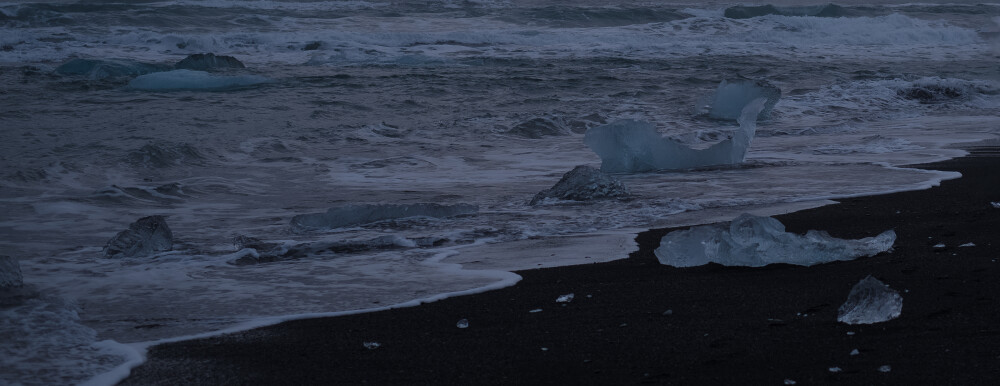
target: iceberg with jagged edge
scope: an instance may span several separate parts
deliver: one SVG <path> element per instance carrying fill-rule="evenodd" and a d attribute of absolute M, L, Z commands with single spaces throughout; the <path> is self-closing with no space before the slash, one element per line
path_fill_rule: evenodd
<path fill-rule="evenodd" d="M 902 306 L 902 298 L 899 293 L 870 275 L 853 286 L 846 301 L 838 308 L 838 322 L 849 324 L 870 324 L 883 322 L 897 318 L 901 314 Z"/>
<path fill-rule="evenodd" d="M 853 240 L 834 238 L 824 231 L 809 230 L 804 236 L 786 232 L 784 225 L 774 218 L 743 214 L 727 225 L 717 224 L 692 227 L 686 230 L 673 231 L 664 236 L 654 253 L 662 264 L 678 267 L 688 267 L 714 263 L 729 266 L 746 266 L 757 267 L 778 263 L 808 266 L 840 260 L 851 260 L 863 256 L 871 256 L 890 250 L 896 238 L 895 231 L 888 230 L 876 236 Z"/>
<path fill-rule="evenodd" d="M 766 81 L 740 78 L 724 80 L 719 84 L 714 93 L 705 99 L 702 104 L 703 108 L 702 113 L 706 114 L 711 118 L 725 120 L 737 120 L 742 114 L 742 110 L 751 102 L 759 98 L 767 99 L 762 109 L 757 115 L 757 119 L 768 119 L 773 108 L 779 100 L 782 93 L 780 88 Z"/>
<path fill-rule="evenodd" d="M 209 91 L 216 91 L 242 88 L 260 85 L 271 82 L 269 78 L 252 75 L 216 75 L 206 72 L 180 69 L 170 71 L 153 73 L 139 76 L 129 82 L 128 87 L 135 90 L 152 91 L 204 90 Z"/>
<path fill-rule="evenodd" d="M 584 141 L 602 160 L 601 170 L 610 173 L 629 173 L 662 170 L 672 170 L 721 165 L 733 165 L 743 162 L 756 131 L 756 118 L 767 102 L 767 98 L 759 98 L 745 105 L 738 120 L 740 127 L 732 136 L 705 149 L 695 149 L 675 139 L 663 137 L 657 131 L 653 123 L 633 120 L 623 120 L 592 128 L 586 132 Z"/>
<path fill-rule="evenodd" d="M 135 257 L 150 255 L 157 252 L 168 251 L 172 249 L 173 236 L 163 216 L 154 215 L 141 218 L 135 222 L 130 224 L 129 228 L 118 233 L 108 241 L 104 249 L 104 256 L 110 258 Z"/>
<path fill-rule="evenodd" d="M 291 221 L 292 230 L 297 232 L 348 227 L 381 221 L 415 217 L 424 217 L 441 218 L 478 213 L 478 206 L 467 204 L 445 205 L 430 203 L 419 203 L 415 204 L 379 204 L 353 205 L 331 208 L 325 213 L 304 214 L 294 216 Z"/>

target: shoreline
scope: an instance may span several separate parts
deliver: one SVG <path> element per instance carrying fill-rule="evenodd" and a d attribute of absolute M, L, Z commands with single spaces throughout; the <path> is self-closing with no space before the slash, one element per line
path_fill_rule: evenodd
<path fill-rule="evenodd" d="M 916 167 L 961 171 L 964 178 L 943 181 L 941 186 L 923 190 L 840 199 L 837 204 L 776 216 L 791 232 L 802 233 L 809 229 L 825 230 L 840 238 L 861 238 L 894 228 L 899 236 L 894 253 L 808 267 L 775 265 L 759 268 L 707 266 L 680 269 L 660 265 L 651 253 L 668 229 L 648 230 L 635 238 L 640 248 L 626 259 L 602 263 L 516 271 L 523 279 L 514 286 L 410 307 L 330 318 L 298 320 L 227 335 L 151 346 L 147 360 L 120 384 L 403 383 L 657 383 L 780 384 L 785 378 L 801 383 L 984 383 L 1000 374 L 1000 330 L 990 326 L 1000 325 L 1000 285 L 990 280 L 1000 274 L 998 247 L 991 241 L 999 224 L 1000 211 L 989 204 L 1000 200 L 1000 155 L 995 147 L 974 148 L 969 156 Z M 903 314 L 898 319 L 874 325 L 852 326 L 836 323 L 836 311 L 852 286 L 871 273 L 904 296 Z M 557 296 L 575 293 L 572 303 L 555 303 Z M 467 329 L 455 327 L 460 318 L 470 321 Z M 380 342 L 378 349 L 366 349 L 364 342 Z M 877 371 L 883 365 L 891 365 L 891 372 Z M 972 241 L 976 247 L 958 247 Z"/>

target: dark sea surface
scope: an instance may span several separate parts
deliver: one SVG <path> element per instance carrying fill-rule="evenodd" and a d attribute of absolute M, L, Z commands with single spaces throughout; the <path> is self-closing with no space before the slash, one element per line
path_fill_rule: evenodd
<path fill-rule="evenodd" d="M 108 383 L 152 341 L 265 324 L 290 318 L 367 309 L 506 286 L 519 280 L 510 270 L 618 259 L 635 249 L 634 235 L 643 229 L 726 220 L 745 212 L 772 214 L 825 204 L 834 198 L 924 188 L 958 175 L 900 167 L 964 155 L 962 145 L 998 137 L 1000 124 L 1000 4 L 949 1 L 943 4 L 890 2 L 825 4 L 784 2 L 732 8 L 737 3 L 664 1 L 156 1 L 0 2 L 0 253 L 19 259 L 26 289 L 0 304 L 0 384 Z M 577 165 L 599 166 L 602 160 L 582 142 L 587 129 L 623 119 L 649 121 L 662 133 L 699 149 L 732 136 L 737 122 L 708 118 L 704 106 L 721 82 L 740 78 L 768 81 L 783 92 L 769 117 L 761 120 L 743 165 L 616 175 L 633 193 L 631 200 L 527 203 Z M 349 205 L 426 203 L 475 210 L 454 216 L 406 218 L 308 232 L 292 226 L 292 217 Z M 173 250 L 129 259 L 103 258 L 106 241 L 138 218 L 163 215 L 174 236 Z M 204 72 L 170 71 L 186 56 L 200 53 L 233 56 L 246 66 Z"/>

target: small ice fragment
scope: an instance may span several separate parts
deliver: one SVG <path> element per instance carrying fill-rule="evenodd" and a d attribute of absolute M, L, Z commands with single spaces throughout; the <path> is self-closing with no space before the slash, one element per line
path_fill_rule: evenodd
<path fill-rule="evenodd" d="M 994 208 L 1000 209 L 1000 202 L 991 202 L 991 206 Z"/>
<path fill-rule="evenodd" d="M 974 247 L 977 245 L 969 241 L 969 243 L 962 244 L 958 247 Z"/>
<path fill-rule="evenodd" d="M 627 325 L 627 323 L 623 323 L 618 327 L 626 327 Z"/>
<path fill-rule="evenodd" d="M 163 216 L 146 216 L 130 224 L 128 229 L 121 231 L 109 240 L 104 248 L 104 257 L 112 258 L 129 257 L 135 257 L 153 254 L 154 252 L 169 251 L 172 247 L 172 234 Z"/>
<path fill-rule="evenodd" d="M 842 369 L 838 367 L 830 367 L 828 370 L 833 373 L 837 373 L 842 371 Z"/>
<path fill-rule="evenodd" d="M 850 353 L 849 355 L 854 356 L 859 355 L 860 353 L 858 349 L 853 349 Z"/>
<path fill-rule="evenodd" d="M 947 246 L 943 243 L 939 243 L 935 245 L 934 244 L 933 248 L 938 249 L 944 248 Z"/>
<path fill-rule="evenodd" d="M 775 263 L 782 263 L 807 266 L 841 260 L 851 260 L 861 256 L 872 256 L 890 250 L 896 238 L 894 231 L 888 230 L 877 236 L 854 240 L 837 239 L 822 231 L 812 230 L 803 235 L 786 232 L 783 224 L 774 218 L 743 214 L 728 224 L 716 224 L 692 227 L 688 229 L 671 232 L 662 238 L 659 246 L 654 252 L 661 264 L 682 267 L 705 265 L 712 262 L 728 266 L 746 266 L 757 267 Z"/>
<path fill-rule="evenodd" d="M 845 333 L 847 334 L 845 335 L 851 336 L 855 335 L 855 332 L 851 331 L 849 331 Z"/>
<path fill-rule="evenodd" d="M 574 298 L 574 294 L 572 293 L 571 293 L 559 296 L 556 300 L 557 303 L 566 303 L 571 302 Z"/>
<path fill-rule="evenodd" d="M 364 342 L 363 344 L 366 349 L 373 350 L 378 348 L 382 345 L 380 343 L 376 342 Z"/>
<path fill-rule="evenodd" d="M 883 365 L 878 368 L 878 371 L 885 373 L 887 373 L 891 371 L 891 366 L 889 365 Z"/>
<path fill-rule="evenodd" d="M 546 347 L 541 347 L 541 351 L 547 351 L 550 350 Z"/>
<path fill-rule="evenodd" d="M 854 286 L 850 292 L 847 301 L 838 309 L 838 322 L 850 324 L 869 324 L 887 321 L 899 317 L 902 307 L 902 298 L 899 293 L 870 275 Z"/>
<path fill-rule="evenodd" d="M 793 380 L 789 379 L 785 379 L 784 381 L 784 385 L 795 385 L 797 382 Z"/>
<path fill-rule="evenodd" d="M 672 309 L 670 309 L 663 312 L 663 315 L 672 315 L 673 313 Z"/>
<path fill-rule="evenodd" d="M 539 308 L 540 309 L 534 309 L 529 311 L 529 313 L 534 313 L 541 312 L 544 310 Z"/>
<path fill-rule="evenodd" d="M 469 326 L 469 321 L 466 319 L 461 319 L 456 323 L 456 327 L 461 329 L 468 328 Z"/>

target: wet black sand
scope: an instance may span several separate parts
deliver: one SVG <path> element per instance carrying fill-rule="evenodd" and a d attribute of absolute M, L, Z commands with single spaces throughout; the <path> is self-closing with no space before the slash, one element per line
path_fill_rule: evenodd
<path fill-rule="evenodd" d="M 778 265 L 761 268 L 730 268 L 714 265 L 683 269 L 659 265 L 652 253 L 666 230 L 652 230 L 637 237 L 641 248 L 628 259 L 615 262 L 519 272 L 525 280 L 510 288 L 402 309 L 342 317 L 296 321 L 236 334 L 157 346 L 150 350 L 148 362 L 135 369 L 122 385 L 321 384 L 616 384 L 659 383 L 670 384 L 781 385 L 787 379 L 802 384 L 994 384 L 1000 380 L 1000 212 L 990 204 L 1000 201 L 1000 155 L 995 148 L 983 148 L 971 156 L 924 167 L 960 171 L 964 177 L 927 190 L 840 200 L 840 204 L 778 216 L 790 231 L 826 230 L 838 238 L 868 237 L 891 228 L 899 235 L 893 253 L 811 267 Z M 900 318 L 875 325 L 851 326 L 836 322 L 837 309 L 853 285 L 870 273 L 901 293 L 905 302 Z M 576 299 L 565 305 L 554 302 L 559 295 L 574 293 Z M 455 327 L 460 318 L 470 321 L 466 330 Z M 364 342 L 380 342 L 378 349 L 365 349 Z M 887 364 L 892 371 L 878 371 Z"/>

